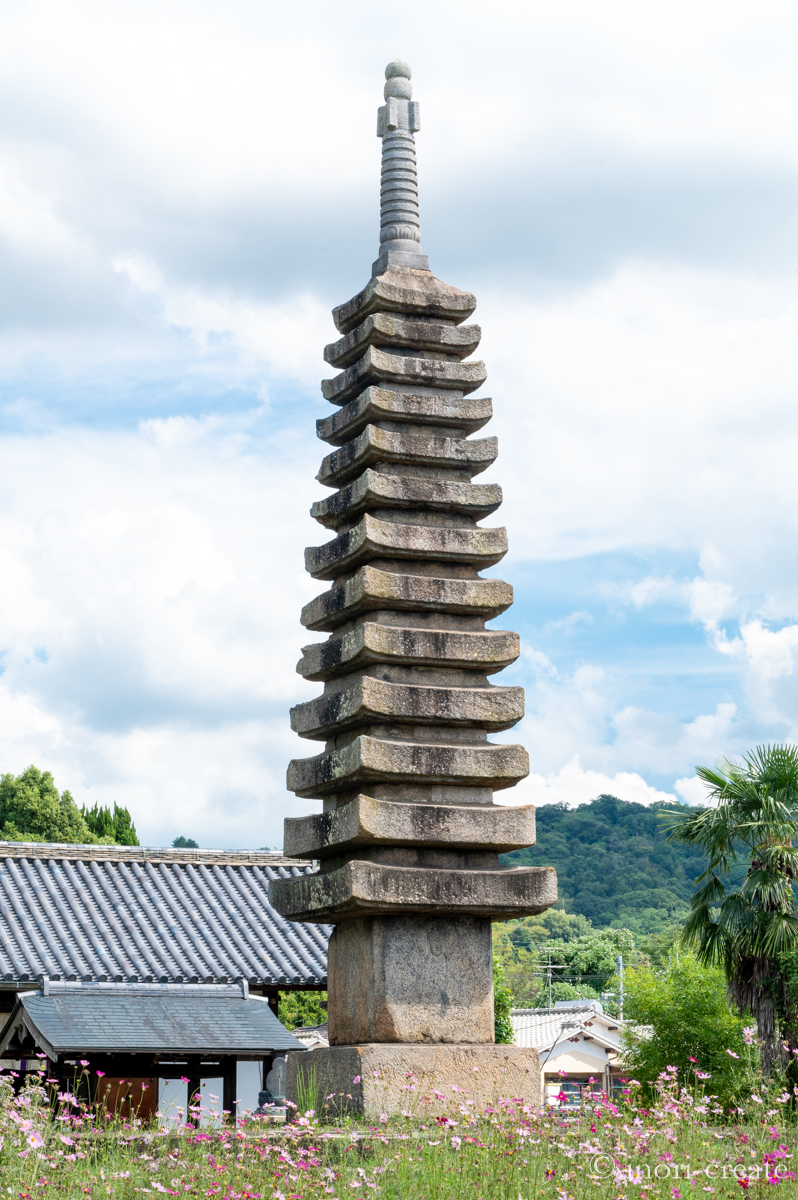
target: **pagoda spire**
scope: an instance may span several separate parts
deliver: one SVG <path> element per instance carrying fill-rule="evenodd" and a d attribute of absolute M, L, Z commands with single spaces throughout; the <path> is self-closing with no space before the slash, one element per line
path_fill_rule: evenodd
<path fill-rule="evenodd" d="M 412 100 L 411 68 L 403 61 L 395 58 L 385 69 L 384 105 L 378 109 L 377 136 L 382 139 L 380 253 L 372 268 L 374 275 L 379 275 L 390 265 L 429 270 L 429 261 L 421 246 L 417 169 L 414 133 L 420 129 L 420 104 Z"/>
<path fill-rule="evenodd" d="M 290 763 L 287 787 L 303 800 L 322 800 L 323 812 L 285 820 L 285 852 L 319 862 L 318 873 L 270 882 L 270 902 L 287 919 L 334 924 L 328 952 L 329 1049 L 312 1054 L 321 1097 L 343 1094 L 367 1117 L 403 1104 L 406 1072 L 434 1074 L 473 1091 L 475 1069 L 485 1104 L 496 1091 L 539 1101 L 540 1079 L 536 1051 L 494 1044 L 491 922 L 540 913 L 556 901 L 556 875 L 549 867 L 501 867 L 498 855 L 535 842 L 534 807 L 494 805 L 493 792 L 512 787 L 530 771 L 522 745 L 491 741 L 489 735 L 512 728 L 524 714 L 523 689 L 491 682 L 521 652 L 517 633 L 485 626 L 513 603 L 510 584 L 484 576 L 507 552 L 506 529 L 481 525 L 502 503 L 499 485 L 472 481 L 498 457 L 496 437 L 473 437 L 492 417 L 492 401 L 475 393 L 486 380 L 485 363 L 472 358 L 482 336 L 478 325 L 466 323 L 476 306 L 475 296 L 434 278 L 421 251 L 413 134 L 419 124 L 406 63 L 390 63 L 379 127 L 383 142 L 381 253 L 367 287 L 332 312 L 339 336 L 323 353 L 337 373 L 320 385 L 334 412 L 317 421 L 317 436 L 330 446 L 316 478 L 331 491 L 310 512 L 333 538 L 306 550 L 306 570 L 329 587 L 303 608 L 302 624 L 329 637 L 305 646 L 297 671 L 324 686 L 321 694 L 291 709 L 292 728 L 303 738 L 324 743 L 320 753 Z M 302 1055 L 289 1060 L 289 1088 L 296 1090 Z"/>

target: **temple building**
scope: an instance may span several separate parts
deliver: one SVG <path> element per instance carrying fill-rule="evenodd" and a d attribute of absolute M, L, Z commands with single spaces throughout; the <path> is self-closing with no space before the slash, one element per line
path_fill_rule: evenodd
<path fill-rule="evenodd" d="M 254 1111 L 263 1086 L 285 1080 L 285 1053 L 306 1049 L 278 1020 L 278 991 L 326 988 L 328 926 L 288 922 L 268 904 L 268 883 L 308 872 L 309 865 L 274 852 L 0 843 L 0 1068 L 20 1074 L 43 1067 L 68 1090 L 87 1062 L 86 1074 L 112 1103 L 127 1096 L 143 1118 L 160 1111 L 186 1114 L 191 1096 L 207 1097 L 206 1108 L 218 1111 Z"/>

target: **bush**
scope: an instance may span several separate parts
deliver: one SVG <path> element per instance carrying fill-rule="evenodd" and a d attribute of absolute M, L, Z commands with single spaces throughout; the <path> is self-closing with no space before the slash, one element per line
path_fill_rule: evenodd
<path fill-rule="evenodd" d="M 625 1017 L 640 1025 L 652 1027 L 643 1033 L 628 1032 L 624 1058 L 629 1074 L 644 1084 L 650 1096 L 657 1077 L 669 1066 L 677 1067 L 681 1078 L 685 1083 L 691 1078 L 693 1065 L 710 1074 L 709 1091 L 717 1095 L 722 1103 L 729 1104 L 744 1084 L 740 1065 L 752 1056 L 752 1048 L 746 1045 L 743 1030 L 747 1023 L 728 1003 L 725 975 L 721 969 L 703 967 L 690 954 L 666 971 L 655 972 L 651 967 L 632 969 L 626 975 Z"/>

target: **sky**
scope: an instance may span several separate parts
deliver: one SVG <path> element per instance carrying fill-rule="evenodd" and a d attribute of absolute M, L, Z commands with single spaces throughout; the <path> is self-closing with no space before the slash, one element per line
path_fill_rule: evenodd
<path fill-rule="evenodd" d="M 501 739 L 526 745 L 532 774 L 501 802 L 581 804 L 604 791 L 639 802 L 703 799 L 693 768 L 798 733 L 798 8 L 787 2 L 528 0 L 405 0 L 400 9 L 361 1 L 276 3 L 271 0 L 4 0 L 0 5 L 0 773 L 45 768 L 81 803 L 126 804 L 146 845 L 167 844 L 180 833 L 208 846 L 282 846 L 282 818 L 316 809 L 285 791 L 287 761 L 320 749 L 291 735 L 287 708 L 319 692 L 294 673 L 305 634 L 298 611 L 321 588 L 303 573 L 303 548 L 329 536 L 307 516 L 324 447 L 315 437 L 325 344 L 335 336 L 329 310 L 365 286 L 378 248 L 379 142 L 374 133 L 385 64 L 396 56 L 410 62 L 423 125 L 417 137 L 423 243 L 437 277 L 476 293 L 500 458 L 481 480 L 501 483 L 511 552 L 494 572 L 515 585 L 516 605 L 494 624 L 521 632 L 522 658 L 495 681 L 526 687 L 527 717 Z"/>

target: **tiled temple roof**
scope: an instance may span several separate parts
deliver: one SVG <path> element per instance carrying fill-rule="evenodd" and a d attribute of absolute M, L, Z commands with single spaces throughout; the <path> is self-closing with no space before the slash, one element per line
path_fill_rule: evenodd
<path fill-rule="evenodd" d="M 1 1037 L 0 1048 L 16 1035 L 22 1024 L 53 1059 L 64 1053 L 216 1053 L 263 1054 L 265 1050 L 302 1050 L 304 1045 L 284 1029 L 265 1001 L 236 995 L 204 995 L 197 993 L 183 995 L 166 988 L 148 995 L 145 1004 L 136 992 L 101 995 L 90 987 L 77 989 L 73 994 L 23 994 Z"/>
<path fill-rule="evenodd" d="M 326 956 L 330 927 L 319 924 L 290 922 L 278 915 L 268 902 L 268 881 L 308 873 L 309 865 L 273 852 L 197 850 L 153 850 L 135 847 L 0 843 L 0 986 L 43 978 L 92 982 L 223 982 L 244 979 L 253 985 L 326 987 Z"/>

